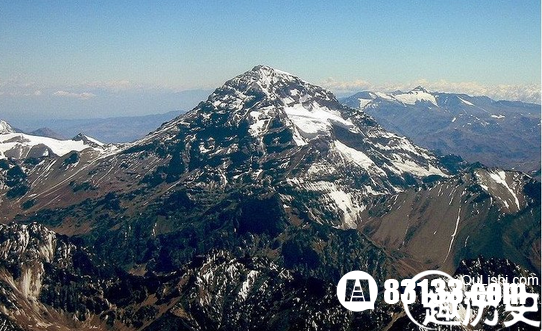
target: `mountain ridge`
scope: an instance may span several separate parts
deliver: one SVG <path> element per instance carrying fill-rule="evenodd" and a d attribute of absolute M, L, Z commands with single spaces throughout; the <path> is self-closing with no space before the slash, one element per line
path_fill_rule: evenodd
<path fill-rule="evenodd" d="M 461 155 L 468 162 L 480 162 L 488 166 L 520 170 L 528 172 L 538 170 L 540 166 L 540 155 L 531 151 L 540 149 L 540 105 L 519 102 L 495 101 L 487 97 L 474 97 L 463 94 L 432 92 L 402 92 L 384 93 L 365 91 L 340 100 L 343 104 L 362 110 L 375 118 L 382 126 L 391 131 L 408 137 L 415 143 L 440 153 Z"/>
<path fill-rule="evenodd" d="M 7 122 L 2 120 L 0 124 L 2 127 L 0 134 L 0 159 L 12 158 L 15 159 L 29 159 L 33 158 L 38 159 L 42 157 L 55 156 L 61 157 L 73 151 L 79 152 L 87 148 L 90 148 L 103 153 L 110 153 L 119 148 L 119 145 L 109 144 L 104 144 L 83 134 L 79 134 L 72 139 L 60 139 L 46 135 L 26 134 L 12 128 Z"/>
<path fill-rule="evenodd" d="M 508 258 L 527 269 L 540 264 L 536 238 L 540 212 L 540 185 L 519 172 L 508 172 L 467 164 L 455 156 L 440 157 L 383 128 L 370 115 L 340 104 L 330 92 L 286 73 L 264 66 L 258 66 L 226 82 L 191 111 L 165 123 L 147 136 L 105 155 L 88 148 L 58 157 L 42 157 L 32 161 L 7 159 L 0 163 L 0 215 L 10 236 L 0 237 L 0 247 L 13 247 L 13 256 L 24 258 L 24 253 L 9 243 L 33 228 L 38 246 L 28 246 L 40 254 L 51 251 L 48 238 L 74 245 L 67 259 L 37 259 L 30 269 L 30 282 L 23 281 L 25 272 L 0 262 L 0 288 L 12 304 L 2 302 L 0 318 L 27 329 L 40 329 L 36 321 L 53 324 L 56 318 L 65 330 L 83 328 L 138 330 L 256 329 L 381 329 L 394 326 L 401 307 L 378 305 L 376 310 L 355 315 L 342 309 L 335 296 L 337 281 L 349 270 L 366 270 L 380 283 L 389 278 L 407 277 L 434 265 L 452 273 L 466 260 L 486 252 L 491 243 L 508 243 L 512 248 L 507 256 L 497 251 L 495 258 Z M 22 284 L 29 284 L 38 306 L 50 310 L 51 316 L 36 308 L 27 320 L 23 313 L 29 298 L 20 295 Z M 438 249 L 427 252 L 427 236 L 437 229 L 434 241 L 439 243 Z M 505 224 L 523 224 L 501 232 Z M 476 230 L 466 244 L 464 236 Z M 508 260 L 498 260 L 497 265 L 507 265 Z M 517 256 L 528 247 L 528 256 Z"/>

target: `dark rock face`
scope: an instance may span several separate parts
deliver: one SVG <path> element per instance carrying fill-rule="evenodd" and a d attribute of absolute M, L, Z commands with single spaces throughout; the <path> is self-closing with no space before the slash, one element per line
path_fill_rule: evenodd
<path fill-rule="evenodd" d="M 177 270 L 159 275 L 149 272 L 141 277 L 98 264 L 91 254 L 79 248 L 65 237 L 59 236 L 42 226 L 35 224 L 1 226 L 0 251 L 3 263 L 0 267 L 2 304 L 11 314 L 4 319 L 35 329 L 49 325 L 78 329 L 92 325 L 101 328 L 158 329 L 175 330 L 182 326 L 189 329 L 214 329 L 223 327 L 234 329 L 241 327 L 275 329 L 305 328 L 314 325 L 327 325 L 332 328 L 347 329 L 362 322 L 354 322 L 334 298 L 334 283 L 345 270 L 340 254 L 352 250 L 351 244 L 363 249 L 357 262 L 382 279 L 391 268 L 384 253 L 352 233 L 336 230 L 330 235 L 336 238 L 335 249 L 317 253 L 299 236 L 289 241 L 290 245 L 298 246 L 283 253 L 296 256 L 289 263 L 289 270 L 267 257 L 248 256 L 238 257 L 224 250 L 216 250 L 193 260 Z M 365 322 L 377 325 L 390 319 L 381 311 L 366 317 Z M 325 264 L 321 259 L 337 261 L 337 266 Z M 56 316 L 50 313 L 53 308 L 58 320 L 50 320 Z M 23 316 L 18 316 L 17 311 L 24 311 Z"/>
<path fill-rule="evenodd" d="M 192 111 L 165 124 L 139 141 L 104 154 L 89 149 L 56 157 L 0 162 L 0 177 L 4 194 L 16 186 L 27 189 L 0 201 L 0 210 L 11 223 L 0 228 L 0 253 L 6 256 L 0 267 L 0 284 L 4 301 L 0 301 L 2 319 L 25 330 L 44 328 L 122 330 L 226 330 L 249 329 L 379 330 L 395 326 L 401 307 L 378 304 L 376 310 L 354 315 L 341 306 L 335 296 L 335 286 L 344 273 L 358 269 L 372 274 L 380 285 L 387 279 L 410 276 L 428 267 L 444 267 L 452 271 L 465 260 L 489 251 L 491 241 L 506 242 L 509 246 L 494 255 L 531 269 L 540 264 L 535 237 L 539 219 L 539 185 L 524 174 L 469 165 L 455 156 L 439 157 L 384 129 L 363 112 L 343 106 L 329 92 L 286 73 L 261 65 L 225 83 Z M 439 235 L 433 238 L 434 252 L 427 252 L 428 233 L 437 227 Z M 523 225 L 506 231 L 495 231 L 508 223 Z M 474 229 L 480 233 L 465 242 L 465 237 Z M 522 233 L 524 240 L 510 240 Z"/>

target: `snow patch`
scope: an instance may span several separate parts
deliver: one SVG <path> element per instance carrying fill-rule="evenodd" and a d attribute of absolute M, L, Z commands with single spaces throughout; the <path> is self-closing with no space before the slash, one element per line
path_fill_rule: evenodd
<path fill-rule="evenodd" d="M 356 222 L 358 214 L 366 208 L 363 206 L 358 206 L 355 204 L 353 202 L 350 194 L 340 190 L 335 190 L 328 193 L 327 195 L 333 199 L 335 203 L 343 213 L 343 227 L 349 229 L 355 229 L 357 226 Z"/>
<path fill-rule="evenodd" d="M 510 201 L 516 206 L 518 211 L 521 207 L 519 198 L 517 193 L 514 188 L 509 185 L 507 181 L 507 173 L 502 170 L 497 171 L 479 171 L 475 172 L 478 184 L 478 185 L 492 196 L 496 197 L 504 206 L 507 210 L 510 206 L 509 201 Z"/>
<path fill-rule="evenodd" d="M 355 149 L 349 147 L 340 142 L 337 139 L 334 143 L 335 147 L 345 156 L 350 160 L 354 162 L 364 168 L 367 169 L 375 164 L 367 155 L 362 152 Z"/>
<path fill-rule="evenodd" d="M 505 187 L 510 193 L 514 199 L 514 201 L 518 209 L 520 209 L 520 205 L 519 200 L 516 194 L 512 188 L 510 187 L 506 181 L 506 174 L 505 172 L 501 170 L 496 173 L 490 172 L 489 175 L 495 182 Z"/>
<path fill-rule="evenodd" d="M 99 146 L 104 146 L 104 143 L 101 142 L 96 139 L 85 135 L 85 138 L 89 141 L 98 145 Z"/>
<path fill-rule="evenodd" d="M 427 92 L 418 90 L 414 90 L 408 93 L 394 95 L 394 98 L 399 101 L 405 104 L 414 105 L 418 102 L 425 102 L 423 101 L 429 102 L 436 106 L 437 106 L 437 102 L 434 96 L 431 94 Z"/>
<path fill-rule="evenodd" d="M 52 150 L 52 152 L 58 156 L 62 156 L 67 154 L 72 151 L 81 151 L 88 148 L 92 148 L 91 146 L 87 145 L 81 140 L 76 141 L 74 140 L 59 140 L 52 138 L 36 136 L 19 133 L 0 134 L 0 158 L 6 158 L 8 153 L 16 153 L 19 158 L 24 158 L 29 153 L 31 148 L 42 144 Z M 93 142 L 104 145 L 96 140 L 92 139 Z M 48 151 L 44 151 L 43 154 L 45 157 L 48 153 Z"/>
<path fill-rule="evenodd" d="M 499 119 L 504 119 L 505 117 L 505 115 L 493 115 L 495 114 L 491 115 L 492 118 Z"/>
<path fill-rule="evenodd" d="M 326 107 L 323 107 L 314 102 L 307 106 L 300 104 L 295 104 L 285 107 L 284 110 L 287 115 L 293 123 L 299 130 L 301 136 L 311 139 L 320 133 L 329 134 L 333 124 L 340 125 L 351 130 L 356 130 L 355 126 L 351 121 L 343 119 L 338 111 L 332 110 Z"/>
<path fill-rule="evenodd" d="M 474 106 L 475 105 L 470 102 L 461 98 L 462 97 L 457 97 L 461 100 L 460 101 L 470 106 Z"/>
<path fill-rule="evenodd" d="M 448 177 L 439 169 L 430 164 L 427 165 L 427 167 L 423 167 L 414 162 L 414 161 L 402 158 L 396 154 L 395 159 L 396 160 L 392 160 L 393 166 L 397 169 L 403 173 L 409 173 L 414 174 L 421 177 L 424 177 L 432 175 L 437 175 L 443 177 Z"/>
<path fill-rule="evenodd" d="M 359 103 L 359 109 L 363 110 L 367 105 L 373 101 L 372 99 L 364 99 L 360 98 L 358 99 Z"/>
<path fill-rule="evenodd" d="M 386 100 L 390 101 L 394 101 L 395 99 L 391 96 L 385 93 L 379 92 L 375 92 L 375 95 L 380 98 Z"/>

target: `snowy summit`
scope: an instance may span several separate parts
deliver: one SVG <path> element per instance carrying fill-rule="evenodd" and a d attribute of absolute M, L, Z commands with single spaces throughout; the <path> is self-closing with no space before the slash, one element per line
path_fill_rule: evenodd
<path fill-rule="evenodd" d="M 10 124 L 3 120 L 0 120 L 0 134 L 16 133 L 15 132 L 15 131 L 11 126 Z"/>

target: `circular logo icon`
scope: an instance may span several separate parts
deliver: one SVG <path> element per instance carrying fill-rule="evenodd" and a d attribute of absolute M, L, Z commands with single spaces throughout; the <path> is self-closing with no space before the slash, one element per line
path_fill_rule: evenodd
<path fill-rule="evenodd" d="M 346 308 L 352 311 L 358 312 L 370 309 L 374 309 L 374 304 L 378 294 L 378 288 L 376 282 L 372 276 L 365 272 L 356 270 L 357 271 L 352 271 L 344 275 L 340 280 L 337 286 L 337 296 L 341 304 Z"/>

